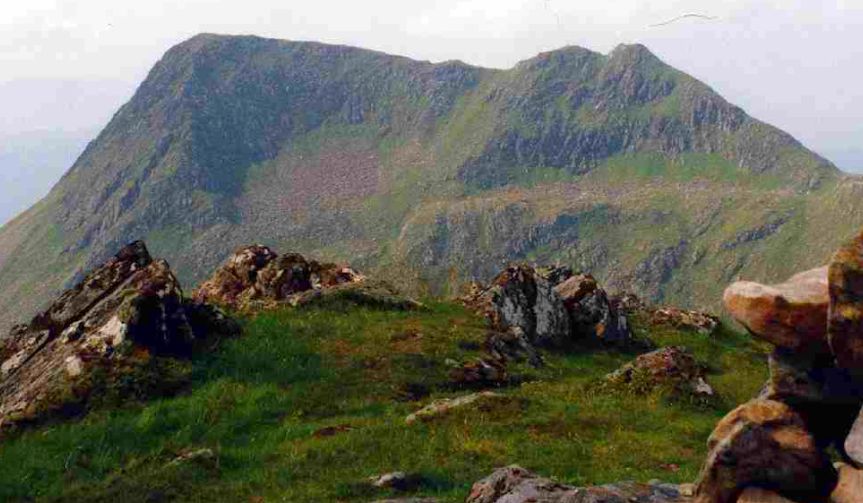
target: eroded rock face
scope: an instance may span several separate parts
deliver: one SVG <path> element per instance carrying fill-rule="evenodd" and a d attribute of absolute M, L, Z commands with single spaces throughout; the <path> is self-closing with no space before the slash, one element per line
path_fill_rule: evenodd
<path fill-rule="evenodd" d="M 53 412 L 86 399 L 91 389 L 105 384 L 93 377 L 96 369 L 107 380 L 117 368 L 129 372 L 151 363 L 153 357 L 187 355 L 196 336 L 204 336 L 216 326 L 228 332 L 236 330 L 236 325 L 216 310 L 202 306 L 192 307 L 185 303 L 179 283 L 165 261 L 153 261 L 142 242 L 136 242 L 124 248 L 105 264 L 88 275 L 82 282 L 63 294 L 43 313 L 37 315 L 29 325 L 17 327 L 10 338 L 3 342 L 0 369 L 0 424 L 8 426 L 15 423 L 36 420 Z M 190 322 L 189 311 L 194 311 L 193 320 L 197 325 Z"/>
<path fill-rule="evenodd" d="M 514 465 L 497 470 L 489 476 L 474 484 L 465 503 L 628 503 L 632 502 L 649 503 L 663 503 L 691 501 L 682 495 L 679 487 L 671 484 L 642 484 L 627 482 L 602 486 L 581 488 L 565 485 L 549 479 L 541 477 L 523 468 Z"/>
<path fill-rule="evenodd" d="M 279 255 L 264 245 L 254 245 L 239 249 L 205 282 L 192 295 L 197 302 L 208 302 L 238 309 L 250 308 L 255 303 L 279 302 L 303 293 L 362 281 L 365 277 L 347 266 L 310 261 L 298 254 Z"/>
<path fill-rule="evenodd" d="M 523 336 L 532 344 L 540 346 L 558 346 L 570 337 L 570 322 L 562 300 L 554 290 L 553 284 L 528 265 L 516 264 L 508 267 L 497 276 L 487 288 L 476 290 L 466 299 L 466 303 L 487 317 L 493 330 L 504 332 L 513 332 Z"/>
<path fill-rule="evenodd" d="M 789 406 L 777 401 L 757 399 L 740 406 L 720 421 L 708 441 L 709 453 L 697 485 L 696 503 L 734 503 L 746 488 L 753 487 L 774 490 L 785 496 L 801 501 L 822 501 L 829 495 L 836 483 L 836 473 L 828 458 L 818 447 L 815 440 L 807 430 L 804 420 Z"/>
<path fill-rule="evenodd" d="M 827 328 L 828 294 L 827 268 L 823 267 L 801 273 L 794 276 L 784 283 L 776 285 L 766 285 L 750 282 L 737 282 L 726 288 L 723 299 L 724 305 L 733 317 L 747 328 L 752 334 L 777 346 L 794 350 L 826 352 L 827 348 L 826 332 Z"/>
<path fill-rule="evenodd" d="M 691 353 L 682 347 L 668 347 L 638 356 L 634 361 L 629 363 L 606 377 L 607 384 L 614 388 L 622 388 L 638 394 L 649 393 L 658 388 L 664 387 L 683 395 L 707 398 L 715 396 L 713 388 L 706 382 L 702 368 Z"/>
<path fill-rule="evenodd" d="M 829 266 L 829 296 L 830 300 L 828 336 L 830 345 L 838 366 L 855 371 L 858 375 L 863 376 L 863 233 L 848 244 L 839 249 L 833 257 Z"/>
<path fill-rule="evenodd" d="M 589 274 L 573 275 L 555 287 L 556 293 L 560 296 L 569 315 L 572 329 L 576 339 L 596 341 L 605 344 L 619 345 L 627 343 L 632 337 L 625 314 L 621 313 L 612 305 L 606 292 L 600 287 L 595 279 Z"/>

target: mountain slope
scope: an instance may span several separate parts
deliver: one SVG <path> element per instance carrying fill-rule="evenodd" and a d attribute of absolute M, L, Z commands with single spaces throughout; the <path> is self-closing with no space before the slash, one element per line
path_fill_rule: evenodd
<path fill-rule="evenodd" d="M 200 35 L 169 50 L 136 92 L 45 199 L 0 230 L 0 309 L 3 325 L 22 319 L 52 294 L 131 239 L 144 238 L 156 254 L 167 257 L 187 285 L 202 279 L 236 246 L 254 241 L 351 262 L 419 291 L 452 292 L 465 279 L 485 279 L 509 259 L 561 260 L 593 271 L 613 286 L 689 305 L 712 305 L 722 284 L 739 274 L 771 279 L 819 262 L 863 221 L 858 184 L 785 133 L 751 118 L 696 80 L 662 63 L 643 46 L 620 46 L 607 56 L 573 47 L 540 55 L 509 70 L 482 69 L 455 62 L 432 64 L 354 48 L 243 37 Z"/>

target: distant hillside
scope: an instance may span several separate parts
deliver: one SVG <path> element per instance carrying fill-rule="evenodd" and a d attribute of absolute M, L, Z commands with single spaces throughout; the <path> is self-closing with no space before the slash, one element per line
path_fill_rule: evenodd
<path fill-rule="evenodd" d="M 0 230 L 0 309 L 3 325 L 25 318 L 52 294 L 128 241 L 144 238 L 157 255 L 167 257 L 187 285 L 201 280 L 238 245 L 259 242 L 353 263 L 420 292 L 453 293 L 465 279 L 487 279 L 503 262 L 515 259 L 568 263 L 593 272 L 613 287 L 687 305 L 713 306 L 723 285 L 738 275 L 770 280 L 825 261 L 831 251 L 863 223 L 862 182 L 846 176 L 783 132 L 751 118 L 700 82 L 664 64 L 641 45 L 622 45 L 606 56 L 575 46 L 539 55 L 508 70 L 483 69 L 456 62 L 433 64 L 354 48 L 243 37 L 200 35 L 169 50 L 136 92 L 45 199 Z"/>

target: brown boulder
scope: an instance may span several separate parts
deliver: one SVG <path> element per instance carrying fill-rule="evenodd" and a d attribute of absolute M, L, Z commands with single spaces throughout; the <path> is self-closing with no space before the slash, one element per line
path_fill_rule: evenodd
<path fill-rule="evenodd" d="M 696 503 L 734 503 L 746 488 L 752 487 L 772 490 L 792 499 L 803 501 L 824 501 L 836 484 L 836 474 L 826 455 L 819 449 L 801 417 L 787 405 L 776 401 L 757 399 L 749 402 L 735 409 L 719 422 L 708 441 L 708 456 L 697 483 Z"/>
<path fill-rule="evenodd" d="M 823 267 L 798 274 L 781 284 L 775 285 L 764 285 L 752 282 L 737 282 L 727 288 L 723 297 L 725 307 L 735 319 L 746 327 L 752 334 L 777 346 L 796 350 L 825 352 L 827 348 L 826 336 L 828 301 L 827 268 Z"/>
<path fill-rule="evenodd" d="M 197 328 L 236 327 L 225 318 L 217 319 L 219 313 L 185 303 L 179 283 L 166 262 L 152 260 L 142 242 L 136 242 L 126 247 L 72 289 L 64 293 L 43 313 L 37 315 L 29 325 L 17 327 L 10 338 L 3 340 L 0 369 L 0 425 L 9 426 L 15 423 L 39 420 L 57 411 L 81 406 L 96 389 L 104 388 L 111 375 L 141 371 L 155 364 L 154 357 L 186 355 L 196 337 L 208 335 Z M 190 323 L 189 311 L 194 311 L 194 322 L 202 322 L 200 326 Z M 155 381 L 171 378 L 156 371 Z"/>
<path fill-rule="evenodd" d="M 668 347 L 638 356 L 634 361 L 625 365 L 605 378 L 605 385 L 613 389 L 624 389 L 637 394 L 645 394 L 661 388 L 668 389 L 681 396 L 688 396 L 705 398 L 714 397 L 715 393 L 712 387 L 705 381 L 703 370 L 692 354 L 682 347 Z"/>
<path fill-rule="evenodd" d="M 258 305 L 265 306 L 269 303 L 284 301 L 296 295 L 304 293 L 362 281 L 364 277 L 347 266 L 310 261 L 298 254 L 286 254 L 280 256 L 268 247 L 260 245 L 254 245 L 239 249 L 206 281 L 193 294 L 193 298 L 199 302 L 209 302 L 237 309 L 246 309 Z"/>
<path fill-rule="evenodd" d="M 838 366 L 855 371 L 863 376 L 863 233 L 850 243 L 839 249 L 833 257 L 829 266 L 829 300 L 830 298 L 828 336 L 830 345 Z"/>

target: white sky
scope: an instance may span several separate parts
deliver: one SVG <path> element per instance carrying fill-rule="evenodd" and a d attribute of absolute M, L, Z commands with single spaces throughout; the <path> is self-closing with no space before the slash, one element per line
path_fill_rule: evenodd
<path fill-rule="evenodd" d="M 355 45 L 432 61 L 456 59 L 483 66 L 508 67 L 539 52 L 567 45 L 579 45 L 605 53 L 621 42 L 642 42 L 667 62 L 699 78 L 755 116 L 784 129 L 845 168 L 863 167 L 863 0 L 511 0 L 220 0 L 1 0 L 0 17 L 0 144 L 13 135 L 35 130 L 96 131 L 129 96 L 161 54 L 172 45 L 200 32 L 249 34 L 297 40 L 314 40 Z M 685 20 L 663 27 L 648 27 L 689 11 L 719 17 L 714 21 Z"/>

